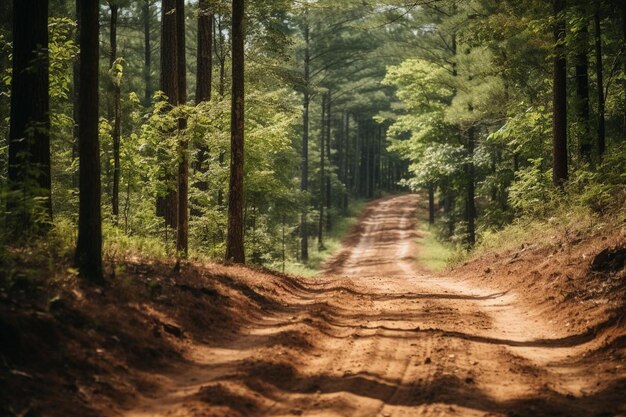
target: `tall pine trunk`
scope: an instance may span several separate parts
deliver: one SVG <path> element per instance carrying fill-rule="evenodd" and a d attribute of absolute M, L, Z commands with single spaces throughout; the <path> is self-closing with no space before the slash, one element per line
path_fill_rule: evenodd
<path fill-rule="evenodd" d="M 583 7 L 582 11 L 584 23 L 576 35 L 577 41 L 576 46 L 578 50 L 575 57 L 576 90 L 577 102 L 577 113 L 578 123 L 581 125 L 579 131 L 579 155 L 583 161 L 590 163 L 592 158 L 593 142 L 591 137 L 590 124 L 589 82 L 588 65 L 588 32 L 586 12 Z"/>
<path fill-rule="evenodd" d="M 24 231 L 41 232 L 46 229 L 45 225 L 52 218 L 50 161 L 49 70 L 48 43 L 48 2 L 37 0 L 14 0 L 13 5 L 13 69 L 11 83 L 11 106 L 10 115 L 8 184 L 11 191 L 8 202 L 8 210 L 13 213 L 13 231 L 22 236 Z M 43 215 L 36 212 L 43 211 Z"/>
<path fill-rule="evenodd" d="M 626 45 L 626 4 L 622 3 L 622 45 Z M 622 57 L 623 73 L 626 74 L 626 52 L 622 52 Z M 626 98 L 626 76 L 622 79 L 622 83 L 623 93 Z M 624 113 L 623 118 L 624 124 L 623 128 L 626 132 L 626 104 L 623 109 Z"/>
<path fill-rule="evenodd" d="M 554 34 L 553 82 L 553 181 L 555 185 L 561 187 L 568 178 L 567 130 L 567 92 L 566 88 L 567 76 L 565 49 L 565 19 L 564 15 L 565 7 L 565 0 L 553 0 L 554 14 L 555 19 Z"/>
<path fill-rule="evenodd" d="M 600 0 L 595 0 L 594 21 L 594 33 L 595 55 L 595 64 L 597 83 L 598 113 L 597 140 L 598 157 L 602 159 L 605 149 L 605 105 L 604 88 L 603 71 L 602 50 L 600 9 Z"/>
<path fill-rule="evenodd" d="M 120 152 L 121 130 L 121 91 L 120 84 L 116 77 L 117 72 L 114 67 L 116 63 L 117 55 L 117 37 L 118 5 L 109 1 L 110 13 L 111 13 L 110 22 L 110 45 L 111 47 L 109 65 L 111 70 L 113 93 L 113 114 L 114 120 L 112 136 L 114 165 L 113 174 L 112 203 L 112 212 L 114 217 L 114 221 L 117 223 L 119 215 L 119 201 L 120 179 Z"/>
<path fill-rule="evenodd" d="M 343 167 L 343 171 L 344 183 L 345 189 L 343 195 L 343 202 L 342 207 L 345 214 L 348 210 L 350 185 L 349 180 L 349 160 L 350 138 L 350 114 L 346 112 L 345 119 L 344 148 Z"/>
<path fill-rule="evenodd" d="M 76 248 L 75 261 L 82 276 L 94 282 L 98 283 L 103 282 L 102 259 L 100 154 L 98 132 L 98 109 L 99 93 L 98 86 L 99 64 L 99 11 L 98 2 L 82 2 L 80 16 L 81 27 L 80 36 L 80 52 L 81 58 L 79 99 L 80 103 L 79 126 L 79 208 L 78 235 Z"/>
<path fill-rule="evenodd" d="M 310 62 L 310 52 L 309 48 L 310 40 L 310 35 L 308 19 L 308 11 L 305 9 L 304 37 L 305 41 L 304 74 L 303 118 L 303 129 L 301 167 L 301 193 L 306 194 L 308 190 L 308 152 L 309 130 L 309 107 L 310 103 L 309 90 Z M 307 225 L 308 211 L 308 200 L 304 204 L 300 224 L 301 254 L 301 260 L 306 262 L 309 258 L 308 251 L 308 229 Z"/>
<path fill-rule="evenodd" d="M 225 68 L 226 54 L 225 37 L 223 31 L 223 16 L 220 15 L 217 19 L 217 24 L 213 25 L 217 30 L 217 35 L 214 34 L 214 38 L 216 53 L 219 63 L 219 77 L 218 92 L 220 99 L 223 99 L 225 95 L 225 87 L 226 81 Z M 222 188 L 219 188 L 217 198 L 218 207 L 221 209 L 224 205 L 223 200 L 223 192 Z M 225 152 L 221 149 L 218 156 L 218 161 L 221 168 L 224 164 Z"/>
<path fill-rule="evenodd" d="M 361 173 L 361 166 L 360 162 L 361 158 L 361 140 L 363 128 L 359 118 L 357 118 L 357 129 L 355 137 L 354 151 L 353 176 L 353 191 L 354 195 L 358 196 L 362 196 L 361 189 L 361 183 L 360 179 Z"/>
<path fill-rule="evenodd" d="M 170 106 L 176 106 L 179 102 L 178 57 L 177 46 L 178 48 L 177 33 L 176 4 L 176 0 L 162 0 L 161 35 L 161 89 L 167 97 Z M 166 183 L 166 190 L 165 195 L 157 197 L 157 215 L 165 218 L 165 224 L 170 227 L 176 228 L 178 211 L 176 190 L 173 184 L 174 179 L 172 174 L 166 174 L 163 179 Z"/>
<path fill-rule="evenodd" d="M 326 148 L 327 158 L 329 169 L 331 165 L 331 116 L 332 112 L 331 93 L 330 89 L 328 93 L 327 104 L 326 137 Z M 332 193 L 331 182 L 330 169 L 326 177 L 326 211 L 327 215 L 326 222 L 326 228 L 329 232 L 332 227 L 331 209 L 332 201 Z"/>
<path fill-rule="evenodd" d="M 72 99 L 73 103 L 72 115 L 74 124 L 73 125 L 73 133 L 72 156 L 73 161 L 78 158 L 79 150 L 79 125 L 78 127 L 80 103 L 79 99 L 80 79 L 80 54 L 75 59 L 73 66 L 73 84 Z M 78 45 L 80 41 L 79 37 L 81 24 L 80 19 L 81 1 L 75 1 L 75 17 L 77 22 L 76 33 L 76 44 Z M 73 184 L 74 188 L 78 188 L 78 184 L 79 180 L 77 171 L 73 176 Z"/>
<path fill-rule="evenodd" d="M 320 135 L 320 182 L 319 207 L 318 238 L 318 247 L 321 252 L 324 248 L 323 238 L 324 220 L 325 198 L 326 194 L 325 189 L 326 184 L 325 179 L 325 145 L 326 123 L 327 95 L 323 93 L 322 97 L 321 112 Z"/>
<path fill-rule="evenodd" d="M 181 116 L 178 121 L 179 156 L 178 177 L 178 188 L 177 192 L 178 198 L 177 206 L 178 210 L 177 217 L 177 257 L 186 259 L 188 255 L 188 231 L 189 219 L 188 206 L 189 172 L 189 162 L 188 149 L 189 145 L 186 137 L 187 119 Z M 177 65 L 178 105 L 185 105 L 187 100 L 185 32 L 185 17 L 184 0 L 176 0 L 176 15 Z"/>
<path fill-rule="evenodd" d="M 212 86 L 213 50 L 213 15 L 210 9 L 209 0 L 200 0 L 199 3 L 197 27 L 198 25 L 197 44 L 197 60 L 196 83 L 196 105 L 211 100 Z M 197 170 L 204 176 L 209 169 L 205 165 L 208 163 L 209 149 L 205 143 L 201 143 L 198 147 L 197 158 Z M 197 183 L 198 190 L 207 191 L 208 187 L 206 180 L 204 178 Z"/>
<path fill-rule="evenodd" d="M 467 243 L 469 247 L 475 246 L 476 238 L 476 230 L 475 226 L 476 218 L 475 191 L 475 165 L 473 161 L 475 146 L 475 127 L 471 125 L 468 131 L 467 146 L 468 157 L 469 161 L 466 166 L 467 191 L 466 202 L 467 237 Z"/>
<path fill-rule="evenodd" d="M 243 235 L 243 198 L 244 138 L 244 14 L 244 0 L 232 0 L 232 98 L 231 121 L 231 151 L 229 203 L 228 212 L 228 230 L 226 254 L 226 260 L 235 263 L 244 263 L 245 259 Z"/>
<path fill-rule="evenodd" d="M 151 67 L 152 63 L 151 54 L 151 21 L 150 4 L 151 0 L 144 0 L 142 6 L 143 31 L 144 39 L 144 65 L 143 69 L 144 87 L 144 106 L 149 107 L 152 100 L 152 90 Z"/>

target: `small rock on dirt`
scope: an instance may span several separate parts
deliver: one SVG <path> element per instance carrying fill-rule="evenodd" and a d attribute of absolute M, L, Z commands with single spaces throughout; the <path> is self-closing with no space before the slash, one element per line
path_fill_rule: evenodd
<path fill-rule="evenodd" d="M 164 323 L 163 325 L 163 329 L 168 333 L 178 338 L 182 338 L 183 336 L 183 330 L 178 326 L 172 324 Z"/>

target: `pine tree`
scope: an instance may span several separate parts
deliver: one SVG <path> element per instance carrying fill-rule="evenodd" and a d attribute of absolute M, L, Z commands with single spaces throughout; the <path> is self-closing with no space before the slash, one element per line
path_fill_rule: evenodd
<path fill-rule="evenodd" d="M 176 5 L 176 0 L 162 0 L 161 11 L 162 15 L 161 20 L 161 90 L 167 97 L 170 106 L 175 106 L 179 103 L 178 52 Z M 165 219 L 165 224 L 170 227 L 176 228 L 178 223 L 178 200 L 176 191 L 172 184 L 174 180 L 169 174 L 164 179 L 166 182 L 166 192 L 165 196 L 159 196 L 157 200 L 157 214 Z"/>
<path fill-rule="evenodd" d="M 228 213 L 228 230 L 226 254 L 226 261 L 237 263 L 244 263 L 245 259 L 243 235 L 243 184 L 244 146 L 244 16 L 244 0 L 232 0 L 232 94 L 231 125 L 231 151 L 230 174 L 230 187 Z"/>
<path fill-rule="evenodd" d="M 85 2 L 81 5 L 80 16 L 81 27 L 80 34 L 80 52 L 81 56 L 79 98 L 80 105 L 79 114 L 79 157 L 80 161 L 79 174 L 79 211 L 78 234 L 76 249 L 75 260 L 81 275 L 95 283 L 103 282 L 102 255 L 101 195 L 100 164 L 100 154 L 98 132 L 98 107 L 99 95 L 98 86 L 99 64 L 99 10 L 97 2 Z"/>
<path fill-rule="evenodd" d="M 187 127 L 187 120 L 183 117 L 178 119 L 179 151 L 178 184 L 177 194 L 178 198 L 177 206 L 178 210 L 177 217 L 177 252 L 179 257 L 187 258 L 188 252 L 188 236 L 189 220 L 188 205 L 189 171 L 188 141 L 185 136 L 185 130 Z M 185 105 L 187 99 L 185 39 L 185 21 L 184 0 L 176 0 L 177 52 L 177 63 L 178 105 Z"/>
<path fill-rule="evenodd" d="M 116 223 L 119 216 L 119 200 L 120 178 L 120 152 L 121 130 L 121 88 L 120 83 L 116 76 L 118 71 L 116 68 L 117 60 L 117 26 L 119 6 L 115 1 L 109 1 L 110 15 L 110 56 L 109 65 L 111 73 L 111 80 L 113 92 L 113 133 L 112 131 L 114 165 L 113 172 L 112 205 L 112 212 Z"/>
<path fill-rule="evenodd" d="M 305 42 L 304 61 L 304 75 L 303 82 L 304 86 L 303 99 L 303 127 L 301 173 L 301 184 L 300 189 L 302 193 L 308 193 L 308 153 L 309 131 L 309 112 L 310 98 L 309 94 L 310 82 L 310 31 L 308 19 L 308 8 L 304 10 L 303 34 Z M 304 210 L 301 215 L 300 230 L 301 260 L 307 262 L 309 257 L 308 250 L 308 204 L 304 206 Z"/>
<path fill-rule="evenodd" d="M 36 0 L 14 0 L 13 5 L 13 67 L 11 83 L 11 107 L 8 157 L 9 155 L 8 183 L 11 192 L 7 207 L 14 223 L 14 233 L 19 234 L 30 231 L 41 232 L 52 217 L 50 162 L 49 67 L 48 40 L 48 2 Z M 43 199 L 43 204 L 38 203 Z"/>
<path fill-rule="evenodd" d="M 567 91 L 566 87 L 567 77 L 567 72 L 565 50 L 565 23 L 564 19 L 565 5 L 565 0 L 553 0 L 553 9 L 555 21 L 554 34 L 553 81 L 553 181 L 555 185 L 560 186 L 568 179 L 567 130 Z"/>
<path fill-rule="evenodd" d="M 197 40 L 197 60 L 196 83 L 196 104 L 211 100 L 212 86 L 213 58 L 213 22 L 214 16 L 210 8 L 208 0 L 199 0 L 197 24 L 198 29 Z M 204 144 L 200 144 L 198 147 L 196 169 L 204 175 L 206 174 L 208 167 L 205 166 L 208 160 L 210 149 Z M 207 191 L 207 181 L 203 179 L 197 183 L 198 190 Z"/>

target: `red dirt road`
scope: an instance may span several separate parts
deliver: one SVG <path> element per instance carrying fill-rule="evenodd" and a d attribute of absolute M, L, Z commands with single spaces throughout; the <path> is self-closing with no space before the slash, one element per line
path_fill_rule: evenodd
<path fill-rule="evenodd" d="M 485 287 L 478 279 L 435 276 L 414 264 L 417 196 L 407 195 L 374 202 L 367 210 L 351 240 L 331 263 L 324 277 L 296 280 L 275 296 L 281 301 L 279 308 L 268 309 L 228 343 L 217 347 L 190 342 L 186 364 L 156 377 L 161 389 L 140 399 L 136 407 L 122 414 L 127 417 L 170 416 L 368 416 L 626 416 L 626 394 L 619 394 L 626 375 L 622 363 L 611 363 L 612 374 L 599 374 L 593 363 L 581 361 L 584 354 L 595 348 L 593 339 L 571 336 L 520 293 Z"/>

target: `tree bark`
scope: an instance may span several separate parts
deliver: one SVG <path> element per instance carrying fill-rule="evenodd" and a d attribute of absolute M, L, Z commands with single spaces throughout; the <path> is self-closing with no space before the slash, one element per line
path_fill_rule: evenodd
<path fill-rule="evenodd" d="M 162 0 L 161 37 L 161 90 L 167 97 L 170 106 L 176 106 L 179 102 L 178 55 L 177 49 L 178 45 L 177 36 L 176 0 Z M 167 191 L 165 196 L 158 197 L 157 202 L 157 215 L 165 218 L 166 225 L 173 228 L 177 228 L 177 214 L 178 214 L 176 189 L 173 185 L 174 181 L 173 174 L 166 174 L 165 178 Z"/>
<path fill-rule="evenodd" d="M 187 122 L 186 118 L 182 117 L 178 119 L 179 151 L 178 181 L 177 246 L 177 254 L 179 258 L 187 259 L 188 253 L 188 227 L 189 221 L 188 204 L 189 170 L 188 141 L 184 134 L 187 127 Z M 187 99 L 186 68 L 185 27 L 185 20 L 184 0 L 176 0 L 176 20 L 177 32 L 176 36 L 177 44 L 177 63 L 178 105 L 186 104 Z"/>
<path fill-rule="evenodd" d="M 219 77 L 218 92 L 220 99 L 223 99 L 225 95 L 225 63 L 226 57 L 225 38 L 222 25 L 223 20 L 223 16 L 219 16 L 217 23 L 214 27 L 218 32 L 216 37 L 214 34 L 214 38 L 216 53 L 219 63 Z M 223 207 L 223 192 L 221 188 L 218 191 L 217 199 L 218 207 Z M 224 164 L 225 154 L 224 150 L 219 151 L 218 161 L 221 168 Z"/>
<path fill-rule="evenodd" d="M 33 0 L 14 0 L 13 5 L 13 69 L 11 83 L 11 106 L 10 115 L 8 183 L 11 192 L 7 208 L 13 212 L 14 231 L 23 236 L 23 231 L 41 233 L 46 229 L 46 224 L 52 217 L 50 161 L 50 138 L 49 93 L 48 20 L 48 2 Z M 45 213 L 42 217 L 36 213 L 41 210 Z"/>
<path fill-rule="evenodd" d="M 119 82 L 115 78 L 116 71 L 113 67 L 117 58 L 117 30 L 118 12 L 119 8 L 117 4 L 109 1 L 109 6 L 111 15 L 110 20 L 110 46 L 111 48 L 109 65 L 111 69 L 113 89 L 113 109 L 114 124 L 112 133 L 114 166 L 113 175 L 112 202 L 112 211 L 115 223 L 117 224 L 119 213 L 120 166 L 120 152 L 121 130 L 121 90 Z"/>
<path fill-rule="evenodd" d="M 79 127 L 78 125 L 80 109 L 79 93 L 80 85 L 80 55 L 78 55 L 75 60 L 73 66 L 73 89 L 72 93 L 73 107 L 72 112 L 73 122 L 73 134 L 72 155 L 72 159 L 73 161 L 77 159 L 79 155 Z M 80 42 L 79 37 L 81 24 L 80 19 L 81 1 L 75 1 L 75 15 L 77 23 L 76 32 L 76 45 Z M 73 176 L 73 184 L 74 188 L 78 188 L 79 178 L 78 171 Z"/>
<path fill-rule="evenodd" d="M 309 106 L 310 102 L 309 91 L 310 63 L 310 35 L 308 19 L 308 10 L 305 10 L 305 20 L 303 32 L 305 42 L 304 73 L 303 119 L 303 133 L 302 146 L 301 169 L 301 193 L 306 194 L 308 190 L 308 152 L 309 130 Z M 308 251 L 308 232 L 307 228 L 308 206 L 308 201 L 304 203 L 303 212 L 301 215 L 300 229 L 301 249 L 301 260 L 306 262 L 309 258 Z"/>
<path fill-rule="evenodd" d="M 152 96 L 151 63 L 151 21 L 150 4 L 151 0 L 144 0 L 142 6 L 142 11 L 144 43 L 144 66 L 143 70 L 144 84 L 145 91 L 144 92 L 144 106 L 149 107 L 152 101 Z M 77 1 L 78 4 L 81 1 Z"/>
<path fill-rule="evenodd" d="M 622 57 L 623 73 L 626 73 L 626 51 L 623 46 L 626 45 L 626 4 L 622 3 Z M 626 77 L 622 79 L 622 83 L 623 93 L 626 98 Z M 623 119 L 624 123 L 623 130 L 626 131 L 626 106 L 624 106 L 624 112 Z"/>
<path fill-rule="evenodd" d="M 332 164 L 331 161 L 331 119 L 332 109 L 331 96 L 331 92 L 329 89 L 327 101 L 326 124 L 326 149 L 327 157 L 329 168 L 329 172 L 326 176 L 326 211 L 327 215 L 326 222 L 326 228 L 329 232 L 332 227 L 331 209 L 332 201 L 332 192 L 331 183 L 330 168 Z"/>
<path fill-rule="evenodd" d="M 603 72 L 602 49 L 600 13 L 600 0 L 595 0 L 594 23 L 595 64 L 597 83 L 598 111 L 597 142 L 598 156 L 601 159 L 605 151 L 605 106 L 604 87 Z"/>
<path fill-rule="evenodd" d="M 245 259 L 243 235 L 243 179 L 244 157 L 244 34 L 244 0 L 232 0 L 232 98 L 231 123 L 231 153 L 230 176 L 230 186 L 228 216 L 228 230 L 226 256 L 227 261 L 237 263 L 244 263 Z"/>
<path fill-rule="evenodd" d="M 81 58 L 79 99 L 80 103 L 79 126 L 79 155 L 80 159 L 79 172 L 79 210 L 78 233 L 75 260 L 81 275 L 95 283 L 103 282 L 102 265 L 101 195 L 100 164 L 100 156 L 98 132 L 98 109 L 99 93 L 98 86 L 99 64 L 99 11 L 98 2 L 82 2 L 80 17 L 81 24 L 80 39 L 80 50 Z"/>
<path fill-rule="evenodd" d="M 563 16 L 565 9 L 565 0 L 553 0 L 554 14 L 556 21 L 554 29 L 554 40 L 553 77 L 553 181 L 556 186 L 562 187 L 568 178 L 567 132 L 567 91 L 566 86 L 567 78 L 567 74 L 565 50 L 565 21 Z"/>
<path fill-rule="evenodd" d="M 350 188 L 349 179 L 349 160 L 350 138 L 350 114 L 346 113 L 345 125 L 344 150 L 344 157 L 343 162 L 344 168 L 344 183 L 345 187 L 343 201 L 343 209 L 344 213 L 347 213 L 349 201 L 349 192 Z"/>
<path fill-rule="evenodd" d="M 213 50 L 212 46 L 213 42 L 213 15 L 210 8 L 209 0 L 199 0 L 197 46 L 197 72 L 196 95 L 196 103 L 199 103 L 211 100 L 212 86 Z"/>
<path fill-rule="evenodd" d="M 353 180 L 354 194 L 357 196 L 362 196 L 361 189 L 361 183 L 360 179 L 361 175 L 361 159 L 362 155 L 361 148 L 361 139 L 363 132 L 363 126 L 358 118 L 356 124 L 357 122 L 357 130 L 355 138 L 354 164 Z"/>
<path fill-rule="evenodd" d="M 475 193 L 475 166 L 473 160 L 475 144 L 475 129 L 473 125 L 468 129 L 467 149 L 469 161 L 466 166 L 467 189 L 466 206 L 467 230 L 467 243 L 469 247 L 475 246 L 476 238 L 475 224 L 476 218 Z"/>
<path fill-rule="evenodd" d="M 585 25 L 577 32 L 577 53 L 575 58 L 576 62 L 575 66 L 576 80 L 577 111 L 578 121 L 581 126 L 579 132 L 579 155 L 583 161 L 591 163 L 593 146 L 592 143 L 590 127 L 589 82 L 588 67 L 588 31 L 586 17 L 584 15 Z M 585 14 L 584 8 L 582 13 Z"/>
<path fill-rule="evenodd" d="M 198 14 L 197 57 L 196 88 L 196 104 L 211 100 L 212 86 L 213 50 L 213 15 L 210 9 L 209 0 L 200 0 Z M 207 163 L 210 150 L 205 143 L 201 143 L 198 147 L 197 158 L 197 170 L 204 176 L 209 168 L 204 165 Z M 198 189 L 202 191 L 207 191 L 208 185 L 206 181 L 202 178 L 197 185 Z"/>
<path fill-rule="evenodd" d="M 320 183 L 319 206 L 318 240 L 318 247 L 321 252 L 325 248 L 323 242 L 324 214 L 326 193 L 325 192 L 325 145 L 326 123 L 327 95 L 323 93 L 322 97 L 321 112 L 320 135 Z"/>

